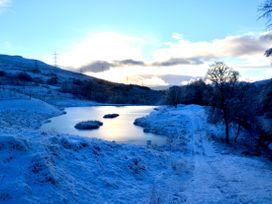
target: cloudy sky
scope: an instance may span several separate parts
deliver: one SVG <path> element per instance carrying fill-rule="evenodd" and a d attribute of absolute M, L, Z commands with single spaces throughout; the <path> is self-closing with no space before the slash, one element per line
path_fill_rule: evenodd
<path fill-rule="evenodd" d="M 263 56 L 264 51 L 272 45 L 272 34 L 266 31 L 264 20 L 258 20 L 258 8 L 264 0 L 228 0 L 224 1 L 210 0 L 189 1 L 185 0 L 133 0 L 45 0 L 0 0 L 0 54 L 21 55 L 28 58 L 36 58 L 53 65 L 53 53 L 58 52 L 58 66 L 116 82 L 133 83 L 150 86 L 160 86 L 185 84 L 194 79 L 204 77 L 209 65 L 216 61 L 222 61 L 240 72 L 243 80 L 253 81 L 272 77 L 271 60 Z"/>

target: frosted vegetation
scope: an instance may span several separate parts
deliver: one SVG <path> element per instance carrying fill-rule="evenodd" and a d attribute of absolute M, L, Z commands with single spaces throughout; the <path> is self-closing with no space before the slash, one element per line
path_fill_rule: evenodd
<path fill-rule="evenodd" d="M 159 108 L 148 116 L 137 120 L 138 124 L 144 127 L 146 131 L 163 134 L 168 138 L 168 142 L 163 146 L 143 146 L 119 144 L 89 138 L 62 134 L 42 132 L 34 128 L 43 120 L 61 113 L 58 109 L 41 101 L 26 99 L 28 100 L 17 101 L 18 107 L 13 103 L 0 102 L 2 111 L 6 114 L 1 114 L 0 147 L 1 160 L 0 164 L 1 172 L 1 189 L 0 200 L 12 203 L 36 202 L 73 203 L 151 203 L 155 202 L 166 203 L 208 203 L 213 202 L 222 203 L 248 202 L 269 203 L 271 196 L 271 163 L 256 157 L 246 157 L 241 154 L 242 150 L 236 150 L 230 147 L 217 143 L 214 135 L 221 136 L 224 132 L 224 127 L 211 125 L 207 121 L 207 116 L 205 108 L 196 105 Z M 14 117 L 23 105 L 24 112 Z"/>
<path fill-rule="evenodd" d="M 18 57 L 1 56 L 0 69 L 4 71 L 1 75 L 0 104 L 0 202 L 13 203 L 270 203 L 272 194 L 271 137 L 271 96 L 272 84 L 270 80 L 253 83 L 239 83 L 233 76 L 238 76 L 223 63 L 217 63 L 213 66 L 222 66 L 227 73 L 220 78 L 225 80 L 223 84 L 209 83 L 198 81 L 185 86 L 171 88 L 166 91 L 154 91 L 143 87 L 114 84 L 55 68 L 34 60 L 28 60 Z M 113 101 L 123 103 L 158 103 L 163 104 L 150 114 L 135 121 L 135 125 L 141 126 L 144 131 L 162 135 L 167 139 L 166 143 L 160 146 L 149 143 L 145 145 L 124 144 L 52 131 L 43 131 L 38 128 L 52 118 L 64 114 L 64 107 L 99 105 Z M 92 91 L 86 88 L 86 96 L 72 90 L 77 87 L 77 91 L 86 86 L 90 88 L 89 82 L 97 88 Z M 109 93 L 105 98 L 100 98 L 98 92 Z M 144 98 L 135 100 L 144 92 Z M 72 88 L 64 89 L 70 84 Z M 135 98 L 129 96 L 136 93 Z M 215 73 L 210 72 L 210 77 Z"/>

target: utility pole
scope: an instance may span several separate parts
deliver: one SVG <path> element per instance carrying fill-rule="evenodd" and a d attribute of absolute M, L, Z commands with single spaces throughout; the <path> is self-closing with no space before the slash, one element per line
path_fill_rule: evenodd
<path fill-rule="evenodd" d="M 54 62 L 54 66 L 57 67 L 57 65 L 58 55 L 56 51 L 53 55 Z"/>
<path fill-rule="evenodd" d="M 34 60 L 35 64 L 35 69 L 38 69 L 38 61 L 36 60 Z"/>

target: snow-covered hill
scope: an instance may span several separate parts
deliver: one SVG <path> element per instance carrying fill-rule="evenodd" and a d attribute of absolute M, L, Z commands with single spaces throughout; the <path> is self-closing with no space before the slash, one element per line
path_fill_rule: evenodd
<path fill-rule="evenodd" d="M 17 72 L 26 72 L 32 76 L 32 77 L 39 76 L 43 78 L 41 79 L 47 79 L 50 75 L 54 74 L 58 76 L 59 76 L 59 80 L 64 81 L 68 80 L 70 78 L 81 79 L 85 79 L 92 78 L 94 77 L 89 77 L 79 73 L 69 71 L 52 66 L 45 63 L 41 61 L 33 59 L 27 59 L 20 56 L 0 55 L 0 70 L 4 71 L 8 73 Z"/>
<path fill-rule="evenodd" d="M 68 104 L 65 102 L 73 100 L 77 103 L 76 100 L 90 100 L 104 103 L 143 104 L 154 104 L 158 102 L 162 96 L 162 92 L 152 90 L 148 88 L 135 85 L 129 85 L 114 83 L 78 73 L 58 68 L 33 59 L 28 59 L 18 56 L 0 55 L 0 89 L 10 90 L 19 93 L 55 104 Z"/>

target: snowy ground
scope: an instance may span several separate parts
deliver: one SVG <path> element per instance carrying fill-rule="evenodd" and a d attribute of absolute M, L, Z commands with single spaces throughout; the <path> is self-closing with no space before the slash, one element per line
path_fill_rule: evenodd
<path fill-rule="evenodd" d="M 133 145 L 117 144 L 110 142 L 76 136 L 44 133 L 36 129 L 43 121 L 51 117 L 62 113 L 59 109 L 40 100 L 27 98 L 18 100 L 0 100 L 0 203 L 137 203 L 257 203 L 269 203 L 272 196 L 272 165 L 260 159 L 233 155 L 215 144 L 207 136 L 211 127 L 206 123 L 206 116 L 204 108 L 199 106 L 181 106 L 176 109 L 168 108 L 160 108 L 147 117 L 138 120 L 137 123 L 145 127 L 146 131 L 163 134 L 168 137 L 168 144 L 164 147 L 142 147 Z"/>
<path fill-rule="evenodd" d="M 167 135 L 170 139 L 170 145 L 176 149 L 182 147 L 181 155 L 185 156 L 186 166 L 190 167 L 186 172 L 182 171 L 187 177 L 176 182 L 180 189 L 177 193 L 185 203 L 271 203 L 272 193 L 272 167 L 271 162 L 263 160 L 257 157 L 246 157 L 231 153 L 228 148 L 222 148 L 222 146 L 215 143 L 209 136 L 213 127 L 206 122 L 207 120 L 204 108 L 199 106 L 189 105 L 191 106 L 181 106 L 177 109 L 173 108 L 161 108 L 143 119 L 138 119 L 137 123 L 145 128 L 146 131 Z"/>
<path fill-rule="evenodd" d="M 6 100 L 0 101 L 1 122 L 0 125 L 0 153 L 1 157 L 0 164 L 1 173 L 0 178 L 0 202 L 11 203 L 147 203 L 156 198 L 157 187 L 156 186 L 157 179 L 161 177 L 163 173 L 169 175 L 173 178 L 178 168 L 174 167 L 179 163 L 173 158 L 178 157 L 177 153 L 166 151 L 164 152 L 132 145 L 121 145 L 109 142 L 69 135 L 61 135 L 54 133 L 47 134 L 35 129 L 42 120 L 61 113 L 58 109 L 42 101 L 35 99 L 23 99 L 19 100 Z M 165 187 L 167 191 L 171 191 L 166 185 Z"/>

